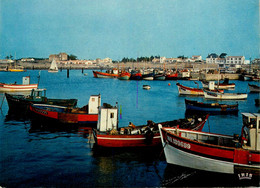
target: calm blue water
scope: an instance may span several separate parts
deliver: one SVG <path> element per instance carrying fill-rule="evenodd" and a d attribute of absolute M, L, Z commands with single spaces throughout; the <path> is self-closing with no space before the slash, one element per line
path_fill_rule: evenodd
<path fill-rule="evenodd" d="M 91 187 L 95 186 L 124 187 L 185 186 L 233 186 L 258 185 L 259 181 L 245 180 L 239 180 L 236 176 L 202 172 L 171 165 L 167 165 L 161 150 L 128 150 L 124 151 L 116 150 L 103 150 L 92 148 L 88 132 L 83 129 L 70 131 L 58 130 L 34 129 L 28 119 L 20 121 L 8 117 L 8 105 L 1 92 L 0 103 L 2 107 L 0 118 L 0 186 L 15 187 L 33 187 L 37 186 L 58 187 Z M 122 81 L 115 79 L 95 79 L 91 70 L 84 70 L 88 75 L 84 76 L 80 70 L 71 70 L 69 79 L 66 70 L 56 73 L 40 72 L 40 88 L 46 88 L 48 98 L 77 98 L 79 107 L 86 105 L 90 95 L 101 94 L 102 103 L 108 103 L 114 106 L 117 101 L 121 109 L 121 119 L 119 119 L 119 126 L 126 126 L 130 121 L 137 125 L 146 124 L 147 119 L 156 122 L 183 118 L 185 114 L 184 96 L 178 96 L 176 81 Z M 239 101 L 239 115 L 220 115 L 210 116 L 209 121 L 202 130 L 231 135 L 240 133 L 242 123 L 241 112 L 256 112 L 260 109 L 255 106 L 254 99 L 259 98 L 258 94 L 249 94 L 248 99 L 244 101 Z M 11 83 L 16 82 L 21 84 L 23 76 L 31 75 L 31 83 L 37 83 L 39 71 L 30 71 L 18 73 L 6 72 L 0 72 L 0 82 Z M 229 92 L 249 92 L 248 82 L 240 81 L 231 81 L 236 83 L 236 89 Z M 197 87 L 193 81 L 178 81 L 187 86 Z M 141 85 L 149 84 L 152 90 L 143 90 Z M 195 100 L 204 101 L 203 97 L 186 97 Z M 233 100 L 227 103 L 235 103 Z"/>

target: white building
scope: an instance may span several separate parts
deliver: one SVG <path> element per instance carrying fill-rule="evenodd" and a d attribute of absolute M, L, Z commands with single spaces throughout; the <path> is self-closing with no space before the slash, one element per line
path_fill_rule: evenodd
<path fill-rule="evenodd" d="M 209 55 L 208 55 L 206 59 L 206 63 L 209 64 L 213 64 L 217 63 L 217 60 L 219 57 L 217 54 L 213 53 Z"/>
<path fill-rule="evenodd" d="M 193 60 L 198 61 L 202 61 L 202 56 L 200 55 L 193 55 L 192 58 Z"/>
<path fill-rule="evenodd" d="M 230 56 L 226 57 L 226 59 L 225 66 L 228 67 L 226 66 L 232 67 L 236 67 L 236 65 L 241 65 L 245 64 L 245 57 L 243 56 Z"/>

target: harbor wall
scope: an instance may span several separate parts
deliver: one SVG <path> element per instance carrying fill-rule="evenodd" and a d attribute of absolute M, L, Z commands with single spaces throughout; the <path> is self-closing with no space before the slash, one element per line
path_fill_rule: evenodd
<path fill-rule="evenodd" d="M 212 74 L 200 73 L 199 75 L 199 79 L 201 80 L 205 80 L 209 81 L 214 80 L 225 80 L 223 79 L 227 78 L 231 80 L 238 80 L 240 75 L 241 74 Z"/>

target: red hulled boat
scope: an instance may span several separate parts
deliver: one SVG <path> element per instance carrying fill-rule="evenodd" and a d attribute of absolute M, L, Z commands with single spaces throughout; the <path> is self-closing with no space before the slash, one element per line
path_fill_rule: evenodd
<path fill-rule="evenodd" d="M 184 86 L 179 83 L 175 84 L 177 85 L 179 94 L 182 95 L 197 95 L 204 96 L 204 92 L 203 89 L 197 88 L 195 88 Z M 225 91 L 223 90 L 211 90 L 214 92 L 218 92 L 222 93 Z"/>
<path fill-rule="evenodd" d="M 167 163 L 202 170 L 223 173 L 234 174 L 245 174 L 249 177 L 253 175 L 259 176 L 260 174 L 260 114 L 242 113 L 243 119 L 243 128 L 242 126 L 241 136 L 235 134 L 232 136 L 187 130 L 176 128 L 159 127 Z"/>
<path fill-rule="evenodd" d="M 93 71 L 93 74 L 95 78 L 117 78 L 119 76 L 118 71 L 117 69 L 112 69 L 114 70 L 109 70 L 105 72 Z"/>
<path fill-rule="evenodd" d="M 147 125 L 143 125 L 137 126 L 134 125 L 130 122 L 128 126 L 119 128 L 117 126 L 117 111 L 118 113 L 117 107 L 109 107 L 111 108 L 104 107 L 99 108 L 99 118 L 97 126 L 97 129 L 94 129 L 93 132 L 95 140 L 97 146 L 106 147 L 122 148 L 125 147 L 153 147 L 161 145 L 161 140 L 158 128 L 158 124 L 167 127 L 174 127 L 178 126 L 184 129 L 196 130 L 201 131 L 204 125 L 208 118 L 208 115 L 204 115 L 199 117 L 197 115 L 196 117 L 163 122 L 159 123 L 155 123 L 151 121 L 147 121 Z"/>
<path fill-rule="evenodd" d="M 30 107 L 30 111 L 32 119 L 35 121 L 49 122 L 52 124 L 69 124 L 73 125 L 78 124 L 92 124 L 96 125 L 98 118 L 98 108 L 100 105 L 101 99 L 100 95 L 92 95 L 90 97 L 88 105 L 85 106 L 81 108 L 67 107 L 54 105 L 42 104 L 31 104 Z"/>

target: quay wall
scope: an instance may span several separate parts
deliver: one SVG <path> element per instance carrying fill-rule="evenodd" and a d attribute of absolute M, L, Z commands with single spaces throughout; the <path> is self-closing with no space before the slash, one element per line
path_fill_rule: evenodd
<path fill-rule="evenodd" d="M 199 75 L 199 79 L 201 80 L 205 80 L 209 81 L 214 80 L 224 80 L 225 78 L 229 78 L 231 80 L 238 80 L 240 76 L 240 74 L 210 74 L 200 73 Z"/>

